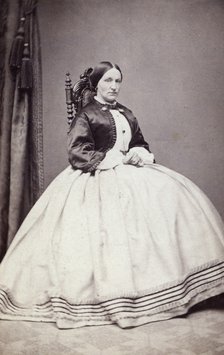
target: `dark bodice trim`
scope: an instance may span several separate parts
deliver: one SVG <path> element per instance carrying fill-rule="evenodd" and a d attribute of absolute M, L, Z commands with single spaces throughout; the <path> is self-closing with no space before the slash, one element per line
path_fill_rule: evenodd
<path fill-rule="evenodd" d="M 112 149 L 116 142 L 117 137 L 117 133 L 115 121 L 113 116 L 111 113 L 109 107 L 111 106 L 98 102 L 100 101 L 94 100 L 94 103 L 99 107 L 101 111 L 103 111 L 105 116 L 109 119 L 111 127 L 111 131 L 112 137 L 111 143 L 110 143 L 105 151 L 106 152 L 107 152 L 111 149 Z M 117 106 L 119 105 L 118 103 Z"/>
<path fill-rule="evenodd" d="M 114 118 L 111 113 L 112 112 L 108 111 L 108 117 L 110 121 L 111 127 L 111 132 L 112 136 L 111 143 L 106 150 L 107 153 L 110 149 L 112 149 L 116 142 L 117 137 L 117 133 L 116 126 Z"/>

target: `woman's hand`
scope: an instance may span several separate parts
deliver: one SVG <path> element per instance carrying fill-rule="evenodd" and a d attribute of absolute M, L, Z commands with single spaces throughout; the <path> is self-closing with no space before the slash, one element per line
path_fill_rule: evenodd
<path fill-rule="evenodd" d="M 125 164 L 129 164 L 137 166 L 143 166 L 144 164 L 144 163 L 140 156 L 134 151 L 129 151 L 123 160 L 124 165 Z"/>

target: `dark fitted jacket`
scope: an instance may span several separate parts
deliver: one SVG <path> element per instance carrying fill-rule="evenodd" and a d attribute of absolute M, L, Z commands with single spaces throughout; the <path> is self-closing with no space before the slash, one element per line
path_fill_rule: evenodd
<path fill-rule="evenodd" d="M 116 141 L 116 128 L 114 118 L 106 105 L 102 104 L 95 100 L 84 107 L 75 117 L 68 133 L 68 155 L 70 163 L 74 169 L 80 169 L 84 172 L 93 172 L 104 158 L 106 154 L 114 145 Z M 129 145 L 129 149 L 133 147 L 144 147 L 150 152 L 148 144 L 145 142 L 137 121 L 129 109 L 118 103 L 116 108 L 126 117 L 131 129 L 132 137 Z"/>

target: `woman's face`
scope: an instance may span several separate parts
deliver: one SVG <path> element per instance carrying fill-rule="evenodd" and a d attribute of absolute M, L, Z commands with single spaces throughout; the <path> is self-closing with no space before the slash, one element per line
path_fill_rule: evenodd
<path fill-rule="evenodd" d="M 115 68 L 112 68 L 105 73 L 99 81 L 97 87 L 97 97 L 101 100 L 107 103 L 112 103 L 116 100 L 120 90 L 122 80 L 120 71 Z"/>

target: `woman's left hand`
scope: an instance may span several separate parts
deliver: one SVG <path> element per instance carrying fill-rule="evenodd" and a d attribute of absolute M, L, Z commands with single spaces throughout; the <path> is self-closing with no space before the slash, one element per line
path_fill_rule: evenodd
<path fill-rule="evenodd" d="M 141 158 L 137 153 L 133 151 L 129 151 L 123 160 L 124 165 L 125 164 L 129 164 L 137 166 L 143 166 L 144 164 L 143 160 Z"/>

